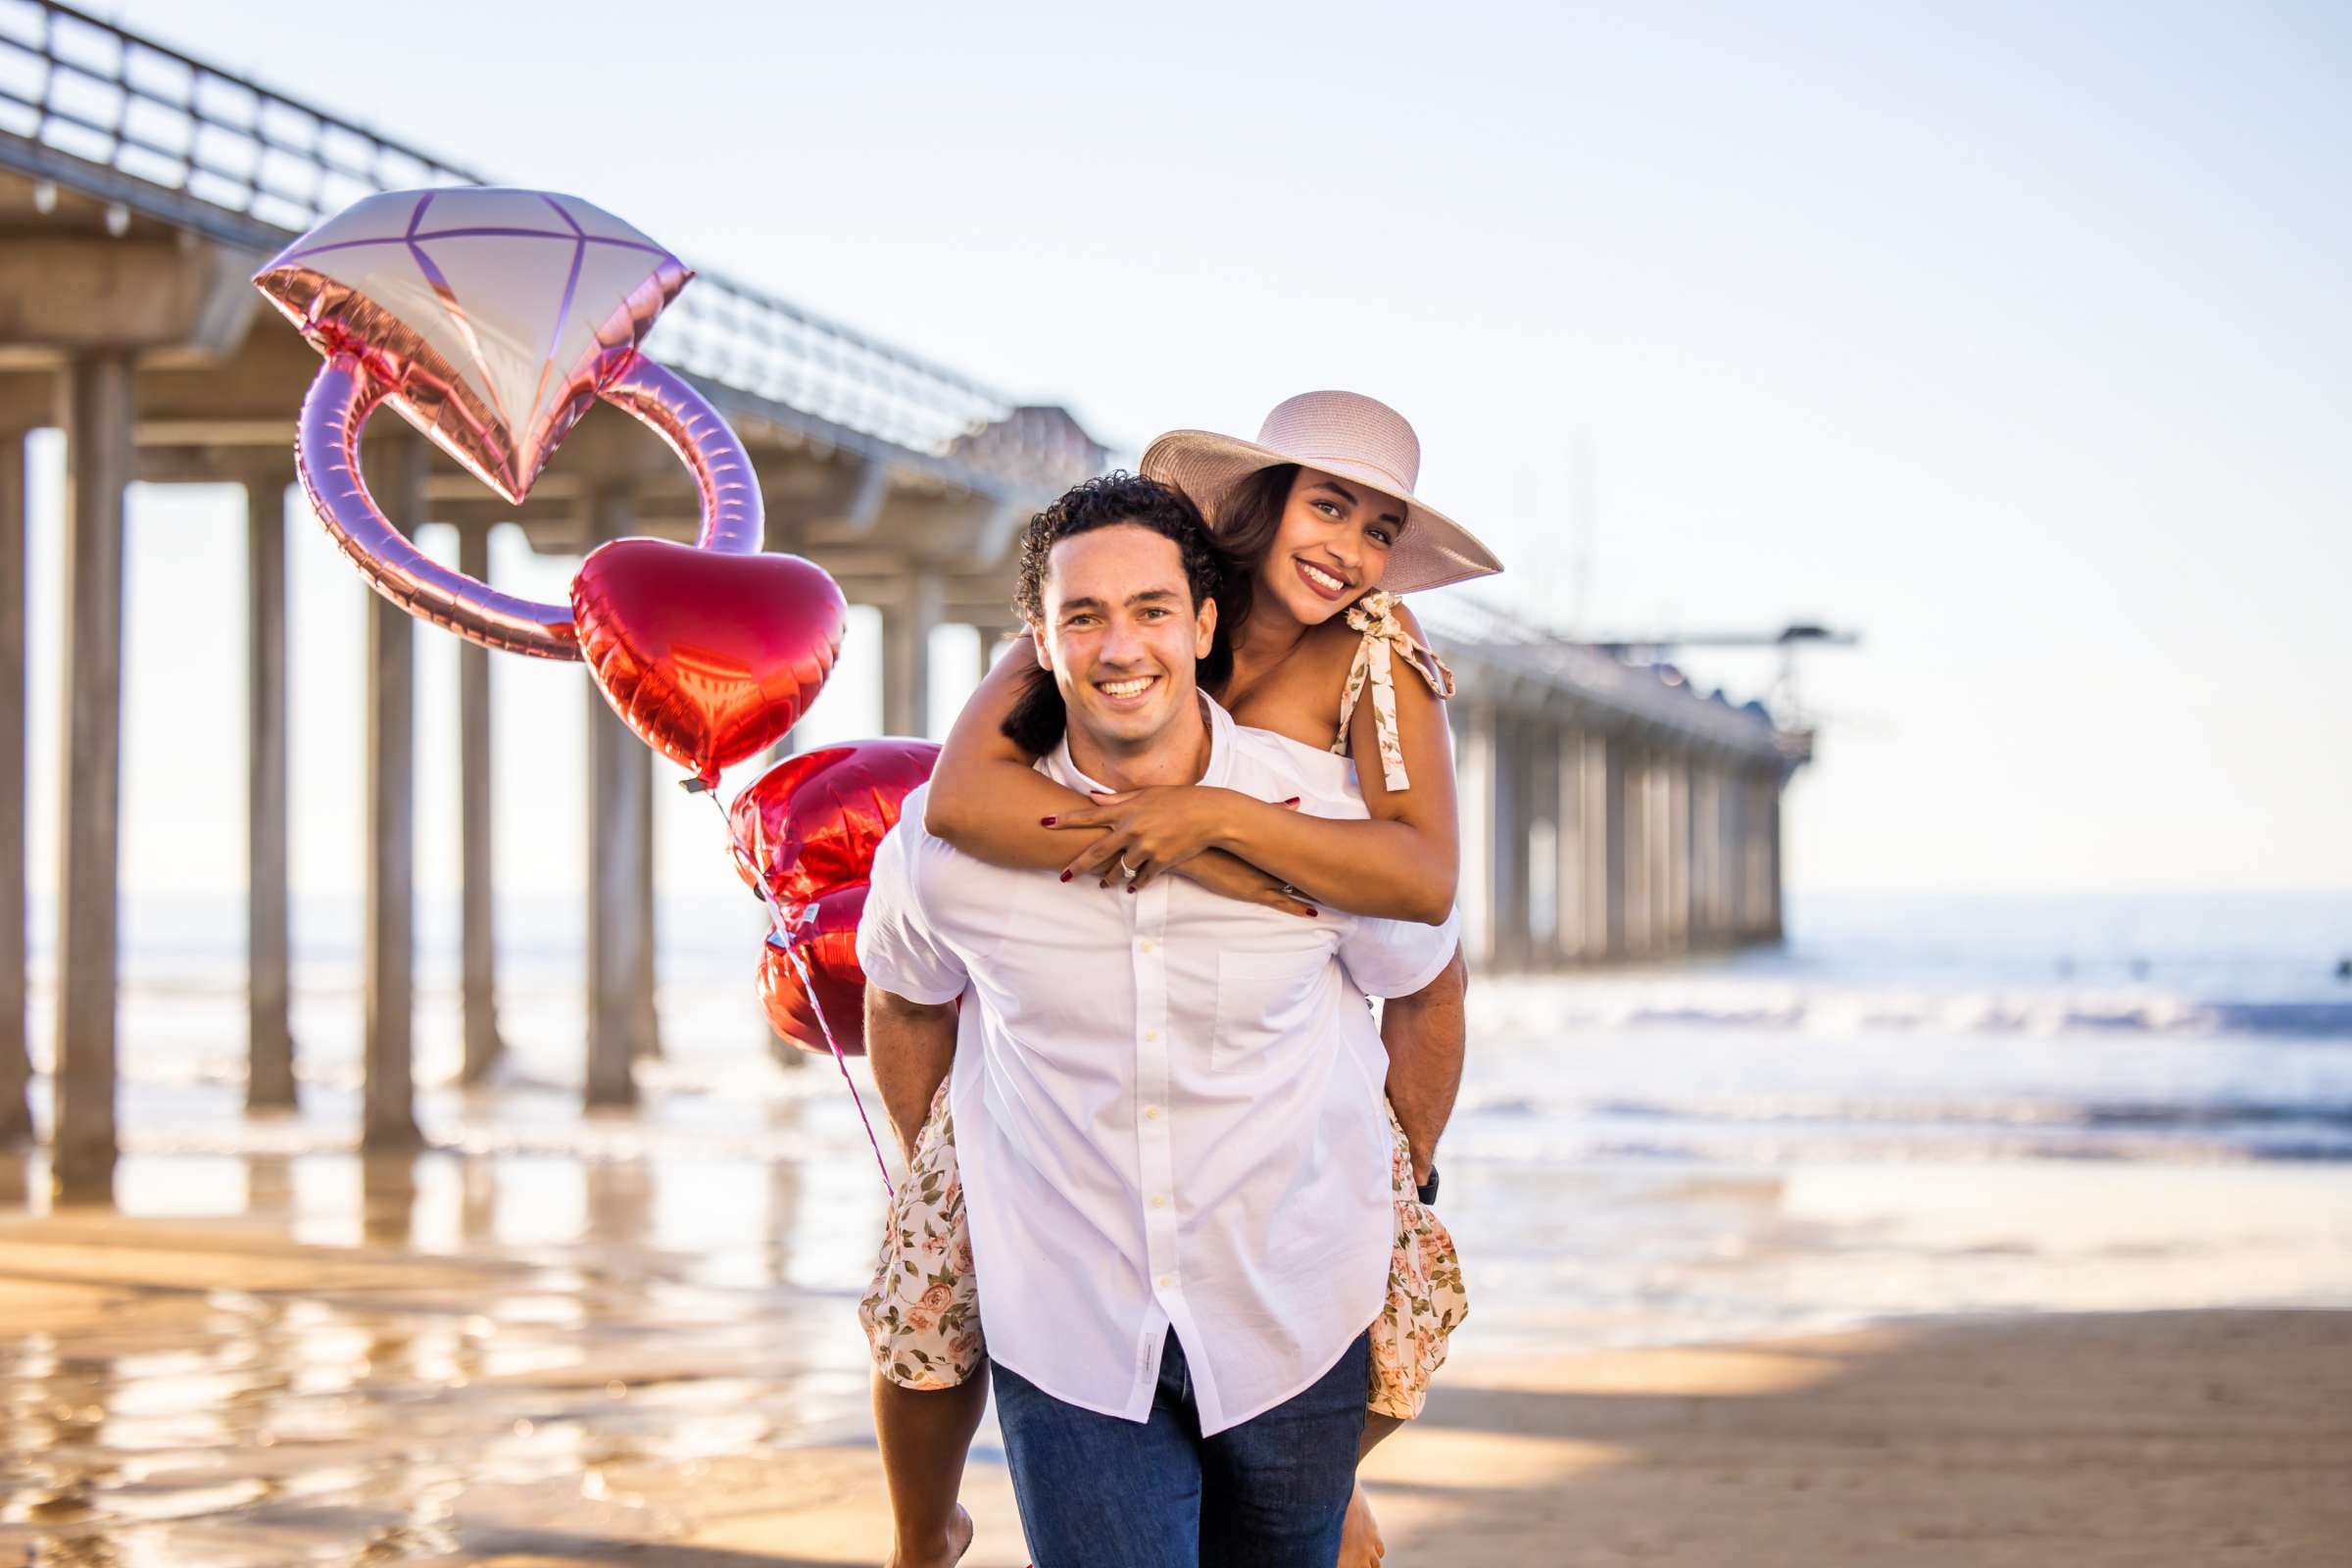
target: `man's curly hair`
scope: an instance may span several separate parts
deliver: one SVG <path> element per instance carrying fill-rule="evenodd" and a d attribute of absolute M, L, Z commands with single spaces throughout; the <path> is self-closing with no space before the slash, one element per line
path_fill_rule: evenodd
<path fill-rule="evenodd" d="M 1196 607 L 1223 591 L 1226 565 L 1200 511 L 1181 490 L 1119 469 L 1077 484 L 1029 520 L 1021 541 L 1014 606 L 1033 626 L 1043 625 L 1044 582 L 1051 551 L 1062 540 L 1108 526 L 1124 524 L 1142 527 L 1166 537 L 1177 546 Z"/>
<path fill-rule="evenodd" d="M 1052 551 L 1060 541 L 1109 526 L 1135 525 L 1166 537 L 1178 550 L 1195 610 L 1203 602 L 1218 601 L 1219 616 L 1209 655 L 1196 663 L 1197 683 L 1205 690 L 1221 685 L 1232 670 L 1232 653 L 1226 632 L 1224 600 L 1235 577 L 1233 565 L 1192 501 L 1181 490 L 1123 470 L 1082 481 L 1030 518 L 1021 539 L 1014 607 L 1042 639 L 1044 628 L 1044 583 Z M 1002 727 L 1004 734 L 1032 756 L 1042 756 L 1058 743 L 1067 722 L 1059 691 L 1051 673 L 1039 669 Z"/>

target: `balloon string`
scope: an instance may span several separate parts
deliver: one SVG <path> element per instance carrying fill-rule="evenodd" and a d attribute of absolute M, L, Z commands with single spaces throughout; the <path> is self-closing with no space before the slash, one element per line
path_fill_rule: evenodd
<path fill-rule="evenodd" d="M 875 1157 L 886 1195 L 895 1200 L 895 1188 L 875 1131 L 853 1077 L 848 1072 L 845 1055 L 824 1013 L 824 1009 L 801 946 L 786 936 L 783 949 L 802 984 L 822 1034 L 833 1054 L 845 1083 L 848 1087 Z"/>
<path fill-rule="evenodd" d="M 895 1200 L 895 1188 L 872 1122 L 846 1062 L 846 1056 L 828 1021 L 804 952 L 762 878 L 754 881 L 755 894 L 768 910 L 771 930 L 779 947 L 793 966 L 817 1022 L 819 1030 L 839 1068 L 873 1152 L 886 1195 Z M 701 791 L 718 812 L 729 843 L 747 861 L 751 858 L 735 835 L 733 819 L 707 784 Z M 699 779 L 686 781 L 689 786 L 703 782 Z"/>

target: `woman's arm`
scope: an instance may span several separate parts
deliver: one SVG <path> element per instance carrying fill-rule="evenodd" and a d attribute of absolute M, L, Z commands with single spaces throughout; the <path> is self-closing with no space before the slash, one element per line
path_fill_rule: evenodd
<path fill-rule="evenodd" d="M 1311 904 L 1370 916 L 1442 923 L 1453 907 L 1458 874 L 1458 838 L 1450 742 L 1443 704 L 1411 670 L 1398 668 L 1394 677 L 1399 745 L 1412 787 L 1393 792 L 1385 783 L 1371 691 L 1365 691 L 1350 721 L 1350 745 L 1370 821 L 1320 818 L 1229 791 L 1199 786 L 1152 789 L 1102 797 L 1086 808 L 1058 813 L 1054 830 L 1109 829 L 1067 865 L 1072 874 L 1115 875 L 1121 858 L 1139 871 L 1136 887 L 1206 849 L 1221 849 L 1298 888 Z"/>
<path fill-rule="evenodd" d="M 1072 840 L 1041 824 L 1041 818 L 1087 807 L 1086 798 L 1034 770 L 1034 760 L 1001 729 L 1036 667 L 1033 641 L 1025 635 L 992 667 L 957 717 L 934 770 L 923 822 L 931 833 L 974 858 L 1013 868 L 1054 869 L 1064 866 Z M 1190 860 L 1182 873 L 1213 893 L 1311 919 L 1316 908 L 1285 892 L 1282 881 L 1226 854 L 1208 853 Z"/>
<path fill-rule="evenodd" d="M 1068 861 L 1071 840 L 1040 825 L 1042 819 L 1087 805 L 1084 797 L 1037 771 L 1031 758 L 1001 731 L 1036 667 L 1034 640 L 1024 635 L 996 662 L 967 701 L 949 735 L 932 775 L 923 823 L 932 834 L 976 858 L 1010 868 L 1060 869 Z"/>

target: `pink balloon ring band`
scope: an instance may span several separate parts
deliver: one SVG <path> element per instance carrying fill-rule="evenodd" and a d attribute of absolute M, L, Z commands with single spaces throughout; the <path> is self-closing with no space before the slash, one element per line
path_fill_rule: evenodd
<path fill-rule="evenodd" d="M 348 349 L 328 356 L 305 397 L 297 429 L 297 471 L 321 521 L 377 592 L 413 614 L 490 647 L 541 657 L 580 660 L 570 605 L 538 602 L 500 592 L 422 554 L 379 509 L 365 483 L 359 457 L 361 435 L 369 416 L 390 395 L 393 387 L 368 371 L 358 354 Z M 700 499 L 698 548 L 727 554 L 759 554 L 763 542 L 763 507 L 751 464 L 738 438 L 709 402 L 679 375 L 635 353 L 596 390 L 598 397 L 640 419 L 675 451 L 695 477 Z"/>
<path fill-rule="evenodd" d="M 583 658 L 571 609 L 506 595 L 425 557 L 375 505 L 360 472 L 360 437 L 369 416 L 385 402 L 509 504 L 520 506 L 552 454 L 595 400 L 626 410 L 668 443 L 695 476 L 701 500 L 700 549 L 747 556 L 762 549 L 762 509 L 755 474 L 739 440 L 693 386 L 641 354 L 646 333 L 693 273 L 670 252 L 619 219 L 574 196 L 485 186 L 385 191 L 359 201 L 296 240 L 255 274 L 255 283 L 326 362 L 306 395 L 297 433 L 297 467 L 319 518 L 376 590 L 412 613 L 492 647 L 564 660 Z"/>

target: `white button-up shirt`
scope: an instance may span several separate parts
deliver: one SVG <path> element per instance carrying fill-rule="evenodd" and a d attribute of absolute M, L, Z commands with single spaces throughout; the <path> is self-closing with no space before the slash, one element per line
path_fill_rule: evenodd
<path fill-rule="evenodd" d="M 877 854 L 857 946 L 869 982 L 916 1003 L 963 1002 L 950 1097 L 988 1351 L 1056 1399 L 1134 1421 L 1148 1418 L 1170 1327 L 1185 1350 L 1204 1436 L 1237 1425 L 1299 1393 L 1328 1371 L 1383 1306 L 1393 1235 L 1392 1138 L 1382 1102 L 1386 1058 L 1364 997 L 1411 995 L 1442 972 L 1456 946 L 1457 930 L 1325 912 L 1312 920 L 1211 894 L 1181 876 L 1161 876 L 1139 894 L 984 864 L 923 831 L 923 801 L 912 797 Z M 1201 781 L 1331 817 L 1364 816 L 1360 796 L 1334 792 L 1334 772 L 1292 741 L 1244 727 L 1206 700 L 1211 755 Z M 1064 744 L 1039 769 L 1079 791 L 1104 788 L 1076 770 Z"/>

